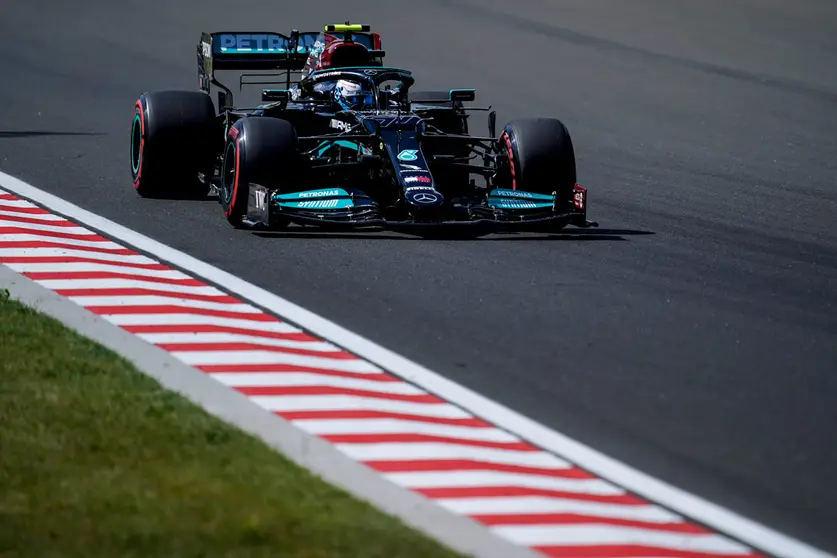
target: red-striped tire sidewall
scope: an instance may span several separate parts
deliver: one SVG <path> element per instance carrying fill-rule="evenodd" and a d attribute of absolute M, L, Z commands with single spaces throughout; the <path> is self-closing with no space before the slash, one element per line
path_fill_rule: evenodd
<path fill-rule="evenodd" d="M 517 190 L 517 180 L 516 163 L 515 152 L 508 128 L 506 128 L 500 136 L 501 145 L 506 149 L 509 158 L 510 188 L 513 190 Z"/>
<path fill-rule="evenodd" d="M 231 223 L 236 224 L 240 223 L 241 219 L 245 212 L 246 200 L 246 191 L 242 195 L 241 188 L 246 189 L 248 184 L 245 177 L 242 177 L 242 165 L 246 152 L 246 145 L 242 131 L 238 126 L 234 125 L 229 128 L 227 135 L 227 141 L 224 150 L 224 162 L 222 168 L 222 180 L 226 179 L 226 173 L 227 155 L 231 144 L 235 148 L 234 163 L 235 177 L 232 186 L 232 190 L 229 203 L 223 203 L 224 215 Z M 242 205 L 241 199 L 245 200 L 244 205 Z"/>
<path fill-rule="evenodd" d="M 139 190 L 142 185 L 143 168 L 145 161 L 145 141 L 148 134 L 147 103 L 145 96 L 143 95 L 135 102 L 134 111 L 132 117 L 132 151 L 131 155 L 132 173 L 135 190 Z M 140 126 L 139 152 L 137 165 L 135 170 L 133 164 L 133 141 L 134 127 L 137 118 L 139 116 Z"/>

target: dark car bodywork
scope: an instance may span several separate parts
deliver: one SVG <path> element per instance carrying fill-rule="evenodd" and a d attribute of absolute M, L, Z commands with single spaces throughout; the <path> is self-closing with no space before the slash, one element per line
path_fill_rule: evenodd
<path fill-rule="evenodd" d="M 496 137 L 496 113 L 489 108 L 465 106 L 476 99 L 474 89 L 454 89 L 435 95 L 410 98 L 415 79 L 409 70 L 384 66 L 380 36 L 359 25 L 335 26 L 320 33 L 204 33 L 198 46 L 200 88 L 209 94 L 211 85 L 217 86 L 219 112 L 227 142 L 237 120 L 248 118 L 278 118 L 292 123 L 296 131 L 299 156 L 281 189 L 258 184 L 248 184 L 245 225 L 275 229 L 291 223 L 333 227 L 379 227 L 423 234 L 444 228 L 464 229 L 479 235 L 507 229 L 540 231 L 559 229 L 569 224 L 581 227 L 596 225 L 587 220 L 587 190 L 575 184 L 570 192 L 539 188 L 539 192 L 516 190 L 509 147 Z M 375 106 L 361 110 L 344 110 L 327 94 L 318 93 L 318 86 L 340 79 L 360 83 L 373 92 Z M 239 86 L 283 84 L 283 89 L 262 89 L 262 104 L 249 108 L 234 108 L 233 92 L 215 78 L 218 70 L 249 71 L 239 77 Z M 474 110 L 487 113 L 488 136 L 473 136 L 468 131 L 469 117 Z M 218 156 L 216 176 L 223 176 L 225 149 Z M 221 196 L 228 194 L 222 181 L 208 180 Z"/>

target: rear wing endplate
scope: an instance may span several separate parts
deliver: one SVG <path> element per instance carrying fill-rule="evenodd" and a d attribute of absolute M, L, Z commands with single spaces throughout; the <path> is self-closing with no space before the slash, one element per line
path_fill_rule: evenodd
<path fill-rule="evenodd" d="M 300 32 L 294 28 L 289 36 L 275 32 L 238 32 L 230 31 L 209 33 L 203 32 L 197 48 L 198 70 L 201 90 L 209 94 L 211 84 L 223 90 L 219 95 L 219 109 L 233 106 L 233 95 L 229 88 L 217 81 L 215 72 L 226 70 L 257 71 L 286 71 L 286 89 L 291 87 L 291 72 L 303 72 L 311 52 L 322 50 L 326 41 L 322 32 Z M 367 47 L 371 56 L 381 58 L 386 54 L 380 47 L 380 37 L 375 33 L 371 33 L 368 25 L 347 24 L 325 25 L 325 33 L 343 33 L 345 42 L 354 40 Z"/>

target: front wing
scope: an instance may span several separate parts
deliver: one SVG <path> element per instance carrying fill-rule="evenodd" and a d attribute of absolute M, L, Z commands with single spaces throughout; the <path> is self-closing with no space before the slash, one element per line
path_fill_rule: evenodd
<path fill-rule="evenodd" d="M 505 231 L 548 232 L 570 225 L 581 227 L 599 226 L 586 218 L 587 202 L 587 190 L 575 184 L 572 201 L 558 200 L 556 194 L 548 195 L 516 190 L 494 189 L 485 197 L 458 204 L 456 218 L 443 218 L 427 220 L 386 219 L 373 199 L 360 192 L 331 188 L 283 194 L 271 191 L 263 186 L 251 184 L 249 188 L 248 207 L 245 223 L 254 228 L 279 231 L 291 223 L 334 229 L 383 229 L 419 235 L 435 234 L 442 229 L 455 233 L 459 231 L 471 235 L 482 235 Z"/>

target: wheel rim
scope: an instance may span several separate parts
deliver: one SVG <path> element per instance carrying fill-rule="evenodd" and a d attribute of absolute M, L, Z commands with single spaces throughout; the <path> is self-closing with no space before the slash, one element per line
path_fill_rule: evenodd
<path fill-rule="evenodd" d="M 133 121 L 131 136 L 131 159 L 132 171 L 135 176 L 138 174 L 139 170 L 141 156 L 142 134 L 142 124 L 140 115 L 136 114 Z"/>
<path fill-rule="evenodd" d="M 237 170 L 235 163 L 235 144 L 231 141 L 227 146 L 223 161 L 221 177 L 222 190 L 221 193 L 223 202 L 228 204 L 231 203 Z"/>

